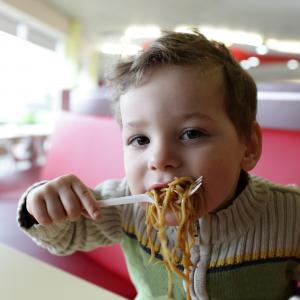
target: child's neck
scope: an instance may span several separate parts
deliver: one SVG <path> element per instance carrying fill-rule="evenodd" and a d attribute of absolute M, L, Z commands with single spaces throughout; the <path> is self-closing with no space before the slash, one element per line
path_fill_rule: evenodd
<path fill-rule="evenodd" d="M 240 193 L 244 190 L 247 185 L 249 181 L 249 177 L 248 173 L 243 170 L 241 170 L 241 171 L 237 186 L 234 196 L 229 200 L 224 203 L 213 211 L 215 213 L 230 206 L 234 200 L 236 198 L 237 198 Z"/>

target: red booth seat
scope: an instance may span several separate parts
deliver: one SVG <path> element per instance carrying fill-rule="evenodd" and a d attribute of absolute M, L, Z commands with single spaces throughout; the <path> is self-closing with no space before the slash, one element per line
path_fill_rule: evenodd
<path fill-rule="evenodd" d="M 285 184 L 295 184 L 300 186 L 300 130 L 289 130 L 267 129 L 262 129 L 263 139 L 263 143 L 262 156 L 256 167 L 252 172 L 253 173 L 271 180 L 278 183 Z"/>

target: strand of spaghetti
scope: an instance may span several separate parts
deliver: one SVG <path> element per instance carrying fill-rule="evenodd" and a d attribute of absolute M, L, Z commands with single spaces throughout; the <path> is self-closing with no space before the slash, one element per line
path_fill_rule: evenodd
<path fill-rule="evenodd" d="M 181 277 L 182 277 L 182 273 L 179 272 L 176 266 L 175 267 L 173 262 L 174 260 L 170 254 L 170 253 L 167 248 L 166 245 L 165 241 L 161 240 L 162 244 L 163 251 L 164 255 L 164 259 L 166 260 L 167 270 L 169 273 L 171 269 L 174 273 L 175 273 Z M 164 198 L 162 210 L 162 214 L 164 217 L 165 212 L 168 208 L 170 203 L 172 203 L 171 191 L 172 191 L 170 188 L 166 190 L 166 192 Z M 165 227 L 163 226 L 159 228 L 160 236 L 160 237 L 164 239 L 165 237 Z M 170 278 L 169 280 L 169 287 L 170 285 Z"/>
<path fill-rule="evenodd" d="M 168 299 L 173 299 L 173 288 L 172 290 L 173 284 L 173 277 L 171 271 L 171 270 L 167 264 L 165 263 L 164 262 L 167 273 L 168 279 L 168 287 L 167 291 L 168 295 Z"/>
<path fill-rule="evenodd" d="M 182 220 L 178 230 L 175 249 L 176 248 L 180 248 L 178 249 L 183 250 L 183 260 L 185 256 L 185 252 L 179 244 L 181 244 L 181 241 L 178 240 L 178 237 L 184 238 L 183 237 L 182 233 L 184 228 L 183 224 L 185 219 L 185 207 L 184 198 L 181 194 L 185 191 L 178 185 L 178 180 L 174 182 L 177 183 L 171 186 L 175 188 L 174 191 L 178 196 L 182 198 L 183 201 L 182 202 L 181 211 L 182 209 L 181 215 L 179 218 Z M 188 280 L 187 276 L 185 276 L 185 272 L 183 273 L 179 272 L 176 266 L 173 265 L 172 268 L 175 273 L 179 275 L 182 279 L 187 280 Z M 173 256 L 173 262 L 175 259 L 174 254 Z M 171 206 L 173 202 L 171 202 Z M 175 252 L 172 253 L 175 254 Z"/>
<path fill-rule="evenodd" d="M 188 268 L 190 264 L 189 255 L 189 249 L 188 244 L 185 238 L 186 237 L 188 237 L 188 231 L 185 222 L 187 215 L 186 209 L 187 201 L 187 191 L 183 194 L 182 198 L 181 215 L 182 213 L 181 220 L 177 234 L 177 240 L 176 238 L 177 247 L 181 249 L 183 253 L 183 257 L 182 260 L 184 268 L 184 274 L 188 276 Z M 181 246 L 184 245 L 183 247 Z"/>
<path fill-rule="evenodd" d="M 147 206 L 147 217 L 148 215 L 150 219 L 146 218 L 147 234 L 148 237 L 150 236 L 152 231 L 153 225 L 154 224 L 156 224 L 158 219 L 156 218 L 157 214 L 153 213 L 155 210 L 159 209 L 157 205 L 153 206 Z M 149 240 L 149 237 L 148 239 L 151 251 L 151 256 L 150 260 L 153 260 L 155 256 L 155 247 L 151 238 Z M 155 200 L 155 204 L 158 203 L 159 199 L 159 198 L 158 194 L 154 191 L 151 195 L 154 199 Z"/>

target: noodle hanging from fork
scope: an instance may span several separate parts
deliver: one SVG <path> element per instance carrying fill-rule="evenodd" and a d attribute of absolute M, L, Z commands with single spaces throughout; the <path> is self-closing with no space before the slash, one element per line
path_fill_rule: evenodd
<path fill-rule="evenodd" d="M 189 195 L 193 187 L 194 179 L 190 177 L 175 177 L 173 181 L 169 183 L 167 187 L 160 189 L 153 189 L 148 194 L 155 200 L 155 204 L 148 204 L 146 210 L 146 218 L 147 234 L 149 238 L 154 227 L 158 232 L 158 237 L 161 243 L 161 252 L 163 259 L 163 263 L 166 269 L 168 276 L 168 299 L 173 299 L 173 281 L 172 272 L 178 275 L 185 282 L 186 288 L 186 299 L 190 299 L 190 287 L 191 283 L 189 277 L 191 269 L 193 265 L 191 261 L 191 249 L 195 243 L 195 237 L 197 233 L 195 222 L 199 217 L 199 212 L 205 212 L 206 210 L 202 191 L 201 187 L 195 194 Z M 166 232 L 166 227 L 165 214 L 170 211 L 174 213 L 178 224 L 176 234 L 176 238 L 174 247 L 169 248 Z M 151 251 L 151 260 L 155 255 L 155 249 L 152 239 L 148 238 Z M 183 265 L 183 273 L 176 267 L 180 263 Z M 178 250 L 182 253 L 181 261 L 177 258 Z"/>

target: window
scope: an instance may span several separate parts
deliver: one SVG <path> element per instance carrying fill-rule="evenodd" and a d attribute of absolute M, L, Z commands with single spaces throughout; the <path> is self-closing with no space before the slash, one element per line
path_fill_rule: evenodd
<path fill-rule="evenodd" d="M 15 123 L 19 124 L 26 123 L 46 122 L 50 120 L 52 113 L 60 104 L 61 90 L 65 88 L 68 76 L 67 67 L 62 51 L 58 50 L 62 47 L 62 38 L 58 38 L 38 28 L 21 22 L 12 17 L 0 12 L 0 47 L 1 51 L 0 56 L 0 103 L 1 107 L 0 114 L 0 123 Z"/>

